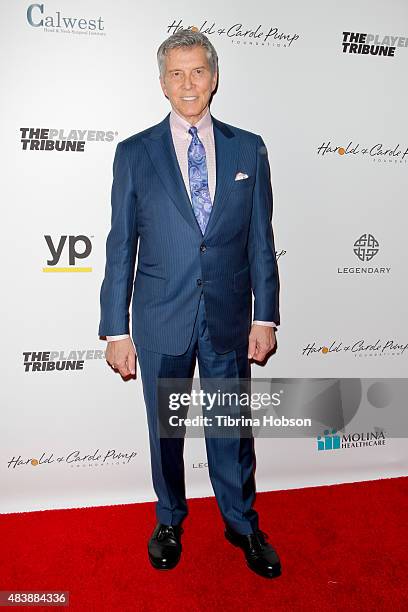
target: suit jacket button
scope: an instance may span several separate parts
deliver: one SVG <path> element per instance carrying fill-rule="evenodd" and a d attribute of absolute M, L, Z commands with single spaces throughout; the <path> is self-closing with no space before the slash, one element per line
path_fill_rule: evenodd
<path fill-rule="evenodd" d="M 206 245 L 204 244 L 203 243 L 200 247 L 200 251 L 203 252 L 207 251 L 206 250 Z"/>
<path fill-rule="evenodd" d="M 201 286 L 202 285 L 202 281 L 201 279 L 197 279 L 196 283 L 197 281 L 197 286 Z"/>

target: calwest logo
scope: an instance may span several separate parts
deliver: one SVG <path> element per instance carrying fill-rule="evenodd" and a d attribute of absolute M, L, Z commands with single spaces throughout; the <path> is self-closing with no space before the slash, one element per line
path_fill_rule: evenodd
<path fill-rule="evenodd" d="M 89 19 L 74 17 L 68 17 L 62 16 L 60 11 L 58 11 L 53 15 L 45 15 L 45 5 L 36 3 L 28 6 L 26 14 L 28 24 L 33 27 L 44 27 L 48 29 L 70 31 L 76 29 L 80 31 L 97 32 L 101 33 L 105 29 L 102 24 L 103 20 L 100 16 L 96 19 Z"/>

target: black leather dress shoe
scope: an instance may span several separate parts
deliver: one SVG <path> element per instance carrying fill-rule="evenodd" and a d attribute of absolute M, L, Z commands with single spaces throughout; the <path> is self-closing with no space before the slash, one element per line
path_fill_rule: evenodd
<path fill-rule="evenodd" d="M 264 577 L 271 578 L 277 577 L 281 575 L 281 567 L 280 560 L 276 552 L 271 545 L 266 542 L 268 535 L 260 530 L 248 535 L 239 534 L 227 524 L 225 531 L 225 536 L 227 540 L 235 546 L 239 547 L 244 551 L 247 564 L 249 568 L 258 574 Z"/>
<path fill-rule="evenodd" d="M 184 530 L 180 525 L 169 525 L 158 523 L 157 524 L 148 543 L 148 553 L 150 561 L 154 568 L 159 569 L 171 569 L 176 566 L 180 559 L 182 549 L 181 542 L 181 535 Z"/>

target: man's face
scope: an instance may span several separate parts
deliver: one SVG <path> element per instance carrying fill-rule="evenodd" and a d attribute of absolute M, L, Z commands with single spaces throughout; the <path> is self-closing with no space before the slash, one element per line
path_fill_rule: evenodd
<path fill-rule="evenodd" d="M 171 105 L 181 116 L 192 124 L 196 124 L 206 112 L 210 97 L 216 86 L 217 74 L 211 75 L 210 68 L 205 49 L 201 46 L 183 47 L 172 49 L 165 55 L 165 70 L 163 78 L 160 78 L 161 87 L 165 95 L 169 98 Z"/>

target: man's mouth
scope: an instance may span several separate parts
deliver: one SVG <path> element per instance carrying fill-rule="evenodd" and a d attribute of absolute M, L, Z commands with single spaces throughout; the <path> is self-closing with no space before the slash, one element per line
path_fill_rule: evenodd
<path fill-rule="evenodd" d="M 188 96 L 180 98 L 185 101 L 193 101 L 197 99 L 199 97 L 195 96 Z"/>

